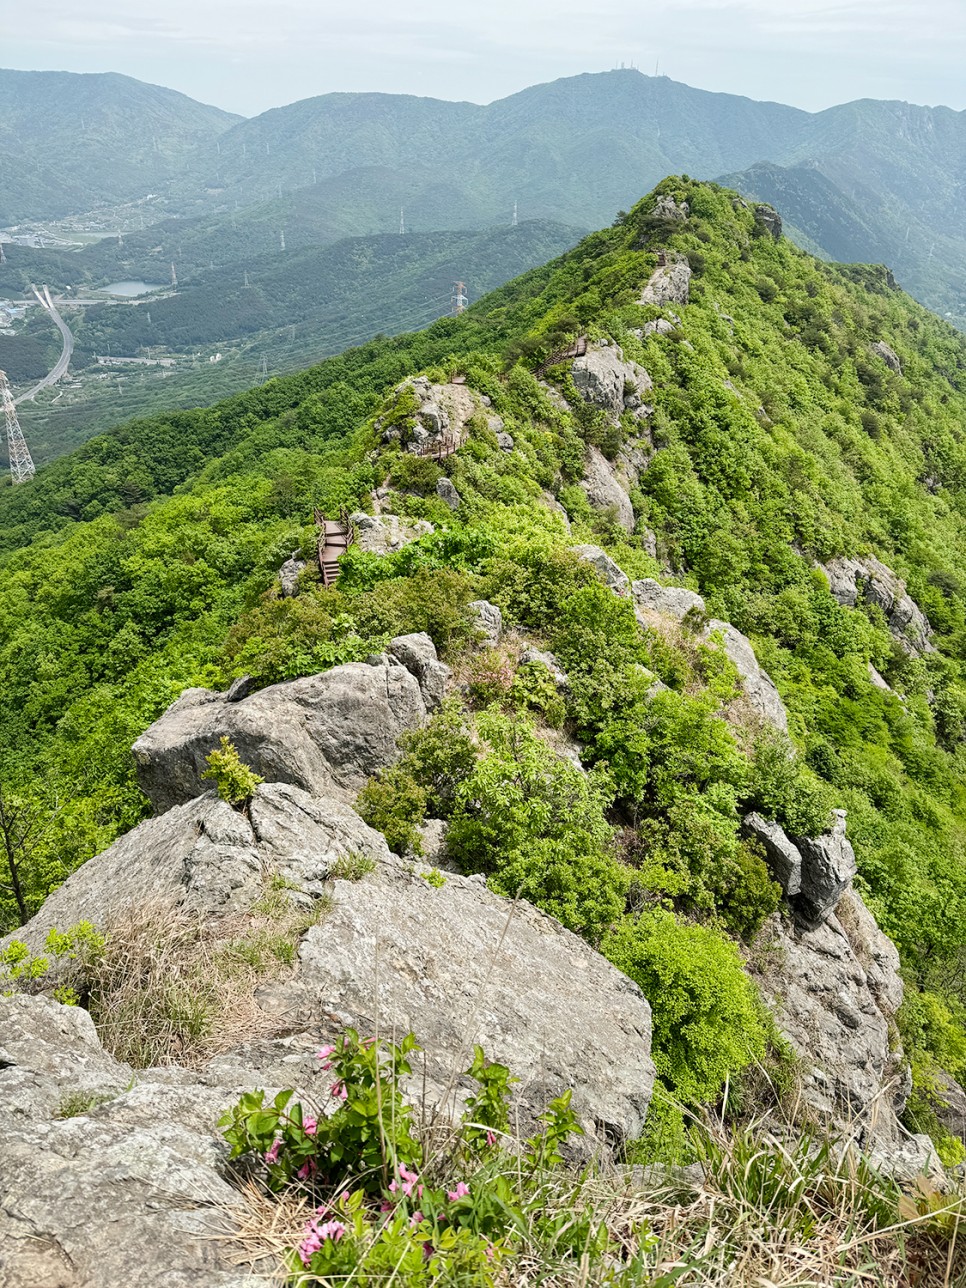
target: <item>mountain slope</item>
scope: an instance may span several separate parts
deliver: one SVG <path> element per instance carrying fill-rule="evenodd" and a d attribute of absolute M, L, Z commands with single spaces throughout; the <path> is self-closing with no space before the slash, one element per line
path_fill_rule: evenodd
<path fill-rule="evenodd" d="M 908 993 L 898 1022 L 917 1088 L 906 1122 L 927 1124 L 929 1085 L 939 1067 L 966 1078 L 966 998 L 960 968 L 966 935 L 966 340 L 899 291 L 883 268 L 822 264 L 769 234 L 770 220 L 727 189 L 672 178 L 613 226 L 423 333 L 378 341 L 206 411 L 170 416 L 104 436 L 0 499 L 4 578 L 0 591 L 0 779 L 49 825 L 25 865 L 31 902 L 145 811 L 127 747 L 187 686 L 223 687 L 244 673 L 260 686 L 368 658 L 396 635 L 426 631 L 457 671 L 453 702 L 394 775 L 372 780 L 360 808 L 384 832 L 416 827 L 429 803 L 450 817 L 449 858 L 508 894 L 524 893 L 641 982 L 654 1008 L 656 1067 L 669 1094 L 687 1103 L 718 1103 L 726 1082 L 753 1098 L 755 1061 L 793 1076 L 740 967 L 748 957 L 766 966 L 782 895 L 741 824 L 753 809 L 802 839 L 827 830 L 832 807 L 847 809 L 862 894 L 902 954 Z M 353 548 L 333 589 L 306 568 L 293 596 L 280 595 L 276 573 L 293 551 L 314 558 L 313 508 L 331 516 L 358 509 L 437 530 L 388 555 Z M 783 701 L 795 754 L 750 702 L 747 653 L 725 651 L 730 627 L 745 634 Z M 597 543 L 641 589 L 616 595 L 572 549 Z M 472 603 L 496 603 L 511 634 L 494 649 L 480 648 Z M 676 617 L 646 615 L 666 582 L 704 597 Z M 552 652 L 567 688 L 518 653 L 518 635 Z M 453 451 L 414 452 L 448 404 Z M 586 776 L 548 750 L 560 727 L 578 745 Z M 560 355 L 581 335 L 589 348 L 576 362 Z M 874 558 L 908 581 L 902 595 Z M 860 1018 L 836 1018 L 848 1043 Z"/>
<path fill-rule="evenodd" d="M 24 219 L 56 218 L 99 205 L 143 197 L 162 186 L 187 163 L 192 153 L 214 139 L 239 119 L 232 114 L 198 103 L 180 93 L 115 74 L 78 75 L 73 73 L 0 70 L 0 227 Z"/>

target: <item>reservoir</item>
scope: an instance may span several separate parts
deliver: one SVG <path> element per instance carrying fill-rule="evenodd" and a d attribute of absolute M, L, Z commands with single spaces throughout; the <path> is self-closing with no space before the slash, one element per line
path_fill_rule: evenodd
<path fill-rule="evenodd" d="M 146 294 L 161 288 L 161 284 L 153 284 L 140 281 L 121 281 L 100 288 L 104 293 L 127 298 L 131 298 Z"/>

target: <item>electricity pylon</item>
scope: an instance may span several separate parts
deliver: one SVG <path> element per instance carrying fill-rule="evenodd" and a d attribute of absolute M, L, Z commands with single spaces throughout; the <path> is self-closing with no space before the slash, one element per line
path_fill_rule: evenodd
<path fill-rule="evenodd" d="M 20 484 L 35 475 L 35 467 L 18 421 L 15 404 L 5 371 L 0 371 L 0 402 L 2 402 L 5 421 L 9 464 L 13 484 Z"/>
<path fill-rule="evenodd" d="M 465 290 L 465 283 L 461 281 L 454 282 L 454 293 L 451 301 L 454 307 L 453 311 L 457 315 L 461 314 L 468 304 L 468 300 Z"/>

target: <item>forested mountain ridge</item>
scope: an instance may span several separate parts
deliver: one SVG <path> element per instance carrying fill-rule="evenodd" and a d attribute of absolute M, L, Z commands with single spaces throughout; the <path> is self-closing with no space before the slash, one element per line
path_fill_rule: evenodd
<path fill-rule="evenodd" d="M 238 119 L 233 114 L 201 104 L 180 93 L 114 73 L 94 74 L 0 70 L 0 226 L 26 219 L 51 219 L 88 210 L 94 206 L 141 198 L 161 188 L 187 163 L 192 153 L 230 127 Z"/>
<path fill-rule="evenodd" d="M 244 673 L 259 687 L 367 659 L 400 634 L 425 631 L 458 673 L 449 712 L 393 775 L 372 779 L 359 808 L 398 845 L 425 815 L 434 774 L 450 785 L 450 857 L 506 894 L 522 890 L 641 984 L 654 1009 L 655 1063 L 667 1093 L 689 1106 L 713 1102 L 756 1063 L 788 1073 L 782 1047 L 743 970 L 783 897 L 741 821 L 754 810 L 801 838 L 825 833 L 834 807 L 846 810 L 863 896 L 902 954 L 907 999 L 897 1021 L 916 1087 L 907 1121 L 931 1128 L 951 1161 L 963 1150 L 931 1117 L 930 1083 L 939 1068 L 966 1077 L 962 964 L 966 951 L 966 600 L 966 341 L 896 288 L 885 268 L 822 264 L 776 236 L 773 215 L 714 185 L 669 178 L 611 227 L 425 332 L 370 344 L 213 408 L 107 434 L 0 499 L 3 581 L 0 591 L 0 767 L 5 795 L 46 823 L 24 863 L 29 913 L 64 875 L 144 815 L 129 745 L 188 686 L 223 688 Z M 310 563 L 316 545 L 312 508 L 396 521 L 418 538 L 390 553 L 350 550 L 337 587 L 326 589 L 307 566 L 291 596 L 280 594 L 277 571 L 294 550 Z M 720 630 L 744 632 L 786 707 L 791 744 L 749 716 Z M 631 594 L 615 594 L 573 547 L 600 545 L 624 577 L 659 595 L 661 581 L 694 593 L 677 622 L 643 626 Z M 842 564 L 875 558 L 904 578 L 917 614 L 830 586 Z M 432 391 L 469 411 L 439 459 L 408 450 L 440 415 Z M 481 649 L 473 605 L 483 600 L 500 607 L 510 641 Z M 513 649 L 516 637 L 551 651 L 568 682 Z M 578 748 L 586 777 L 547 749 L 561 726 Z M 8 927 L 19 919 L 12 896 L 3 905 Z"/>

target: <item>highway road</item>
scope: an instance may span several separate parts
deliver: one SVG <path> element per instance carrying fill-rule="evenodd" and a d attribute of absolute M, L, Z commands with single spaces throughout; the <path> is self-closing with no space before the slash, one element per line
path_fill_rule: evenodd
<path fill-rule="evenodd" d="M 74 346 L 74 338 L 52 300 L 48 289 L 45 285 L 42 294 L 36 287 L 32 288 L 39 302 L 50 315 L 62 336 L 63 346 L 60 358 L 48 374 L 37 384 L 16 400 L 18 404 L 25 401 L 34 399 L 37 393 L 61 379 L 67 373 Z"/>

